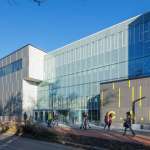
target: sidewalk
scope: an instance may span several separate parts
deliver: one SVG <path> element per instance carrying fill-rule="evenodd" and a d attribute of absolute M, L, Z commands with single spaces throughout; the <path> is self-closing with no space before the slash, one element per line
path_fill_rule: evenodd
<path fill-rule="evenodd" d="M 48 129 L 49 134 L 50 133 L 54 133 L 56 136 L 57 141 L 62 143 L 69 144 L 71 143 L 75 145 L 82 145 L 82 147 L 86 146 L 88 147 L 92 147 L 92 149 L 96 149 L 96 150 L 100 148 L 114 150 L 134 150 L 132 149 L 141 150 L 150 150 L 150 133 L 148 132 L 142 132 L 136 131 L 136 136 L 134 136 L 127 132 L 127 135 L 123 136 L 123 130 L 115 129 L 111 129 L 110 131 L 102 129 L 104 127 L 91 125 L 91 128 L 86 130 L 80 129 L 80 125 L 71 125 L 69 126 L 62 123 L 59 123 L 59 126 L 48 128 L 47 127 L 46 124 L 42 123 L 41 126 Z"/>
<path fill-rule="evenodd" d="M 140 129 L 136 128 L 136 130 L 134 127 L 133 129 L 136 133 L 141 134 L 146 136 L 150 136 L 150 130 Z M 61 123 L 59 123 L 59 127 L 68 128 L 76 129 L 80 129 L 80 124 L 69 125 Z M 92 124 L 90 124 L 91 128 L 90 130 L 94 130 L 92 129 L 97 130 L 103 131 L 104 127 L 103 126 L 99 126 Z M 117 131 L 115 132 L 123 133 L 124 128 L 112 126 L 111 129 L 111 131 Z M 47 124 L 46 123 L 42 123 L 42 126 L 47 127 Z"/>
<path fill-rule="evenodd" d="M 135 128 L 137 129 L 133 128 L 134 131 L 140 133 L 145 134 L 150 136 L 150 130 L 141 129 Z M 79 129 L 80 128 L 80 124 L 72 125 L 68 125 L 60 123 L 59 126 L 61 127 L 65 127 Z M 123 129 L 125 128 L 121 127 L 117 127 L 113 126 L 112 125 L 111 130 L 119 132 L 123 132 Z M 93 129 L 102 130 L 105 128 L 103 126 L 99 126 L 92 124 L 90 124 L 92 130 Z"/>
<path fill-rule="evenodd" d="M 54 128 L 54 130 L 63 134 L 68 134 L 81 135 L 90 137 L 94 137 L 102 139 L 114 140 L 122 142 L 131 143 L 141 144 L 150 146 L 150 131 L 144 130 L 139 130 L 134 132 L 136 132 L 136 136 L 133 137 L 130 132 L 129 133 L 128 131 L 126 136 L 121 135 L 123 134 L 123 130 L 114 128 L 109 131 L 105 130 L 104 132 L 103 127 L 99 126 L 97 126 L 91 125 L 92 128 L 87 130 L 80 130 L 79 127 L 80 127 L 79 125 L 69 126 L 63 124 L 59 124 L 59 128 Z"/>

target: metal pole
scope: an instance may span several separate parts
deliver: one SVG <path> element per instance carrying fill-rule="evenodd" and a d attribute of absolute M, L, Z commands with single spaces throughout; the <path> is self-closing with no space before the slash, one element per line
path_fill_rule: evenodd
<path fill-rule="evenodd" d="M 132 110 L 133 114 L 132 121 L 133 125 L 135 122 L 135 104 L 139 101 L 146 98 L 145 95 L 144 97 L 137 99 L 132 102 Z"/>

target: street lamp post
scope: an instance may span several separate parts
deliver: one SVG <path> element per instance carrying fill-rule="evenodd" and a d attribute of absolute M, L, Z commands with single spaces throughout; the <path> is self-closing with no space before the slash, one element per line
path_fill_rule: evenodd
<path fill-rule="evenodd" d="M 133 115 L 132 122 L 134 125 L 135 121 L 135 104 L 139 101 L 146 98 L 145 95 L 144 97 L 137 99 L 132 102 L 132 109 Z"/>

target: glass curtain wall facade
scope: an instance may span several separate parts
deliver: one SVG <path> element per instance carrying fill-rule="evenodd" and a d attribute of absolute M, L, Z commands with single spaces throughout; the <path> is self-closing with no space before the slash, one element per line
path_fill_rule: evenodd
<path fill-rule="evenodd" d="M 45 56 L 45 81 L 39 86 L 38 99 L 38 108 L 41 110 L 49 110 L 56 111 L 65 116 L 65 120 L 73 123 L 80 122 L 81 118 L 83 112 L 87 111 L 89 116 L 89 120 L 95 122 L 100 120 L 100 84 L 101 82 L 128 78 L 128 26 L 135 18 L 126 21 L 99 32 L 88 37 L 82 39 L 57 50 L 51 52 Z"/>
<path fill-rule="evenodd" d="M 132 22 L 129 25 L 129 49 L 128 47 L 129 55 L 128 59 L 129 61 L 129 68 L 128 66 L 129 74 L 129 78 L 141 77 L 150 76 L 150 39 L 150 12 L 146 13 L 145 14 L 138 17 Z"/>

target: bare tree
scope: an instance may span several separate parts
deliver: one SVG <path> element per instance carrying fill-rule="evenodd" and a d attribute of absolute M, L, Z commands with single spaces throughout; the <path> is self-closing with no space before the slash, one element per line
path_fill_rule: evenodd
<path fill-rule="evenodd" d="M 41 4 L 49 0 L 29 0 L 32 2 L 38 5 L 39 6 L 41 6 Z M 18 1 L 19 0 L 7 0 L 8 4 L 11 5 L 16 5 Z"/>
<path fill-rule="evenodd" d="M 33 2 L 37 3 L 39 6 L 43 3 L 47 1 L 48 0 L 33 0 Z"/>

